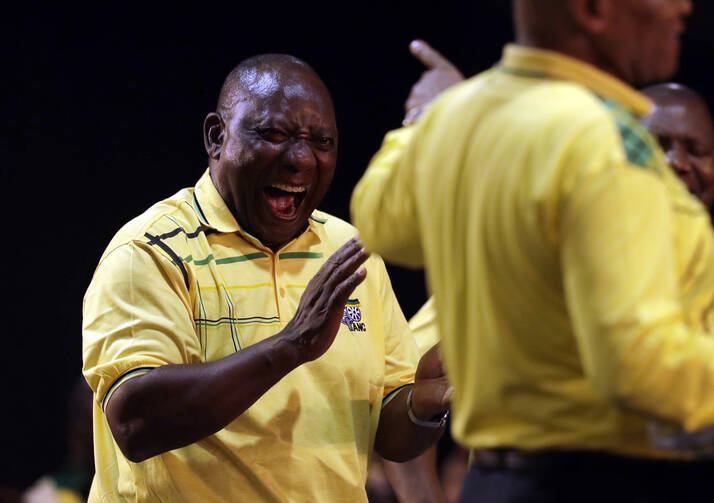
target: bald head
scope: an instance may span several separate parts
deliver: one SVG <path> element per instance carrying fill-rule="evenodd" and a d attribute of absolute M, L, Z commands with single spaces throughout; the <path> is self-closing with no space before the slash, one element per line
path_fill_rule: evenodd
<path fill-rule="evenodd" d="M 663 83 L 645 88 L 641 91 L 646 95 L 658 106 L 667 106 L 687 104 L 707 108 L 707 104 L 701 95 L 692 89 L 684 85 L 676 83 Z"/>
<path fill-rule="evenodd" d="M 308 64 L 298 58 L 285 54 L 261 54 L 241 61 L 227 76 L 222 86 L 217 105 L 217 112 L 226 117 L 236 104 L 242 101 L 258 97 L 265 97 L 280 90 L 288 96 L 295 87 L 295 81 L 316 83 L 329 98 L 326 87 L 320 78 Z"/>

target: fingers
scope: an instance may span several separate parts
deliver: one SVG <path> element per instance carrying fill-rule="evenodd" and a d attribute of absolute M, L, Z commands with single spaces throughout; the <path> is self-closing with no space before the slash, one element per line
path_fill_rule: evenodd
<path fill-rule="evenodd" d="M 429 379 L 419 379 L 415 381 L 412 405 L 413 411 L 418 418 L 426 420 L 439 414 L 449 407 L 454 393 L 454 387 L 450 385 L 446 377 Z"/>
<path fill-rule="evenodd" d="M 329 273 L 337 282 L 341 282 L 345 277 L 353 273 L 360 265 L 366 261 L 370 254 L 363 247 L 358 238 L 353 238 L 341 247 L 330 257 L 329 261 L 331 264 Z"/>
<path fill-rule="evenodd" d="M 352 256 L 360 252 L 362 245 L 360 241 L 356 237 L 349 240 L 330 256 L 326 262 L 322 266 L 318 272 L 311 281 L 311 283 L 323 283 L 331 278 L 337 268 Z"/>
<path fill-rule="evenodd" d="M 338 299 L 345 297 L 345 301 L 366 275 L 366 271 L 357 271 L 360 266 L 367 260 L 370 254 L 363 247 L 358 238 L 353 238 L 338 249 L 326 262 L 311 281 L 306 290 L 307 297 L 312 299 L 309 303 L 327 305 L 331 308 L 339 303 Z"/>
<path fill-rule="evenodd" d="M 455 389 L 454 386 L 449 386 L 449 387 L 444 394 L 442 398 L 441 402 L 443 406 L 449 406 L 451 403 Z"/>
<path fill-rule="evenodd" d="M 440 342 L 430 349 L 421 357 L 417 368 L 416 377 L 418 379 L 438 378 L 444 375 L 443 361 L 440 346 Z"/>
<path fill-rule="evenodd" d="M 343 309 L 347 301 L 356 288 L 366 277 L 366 268 L 360 268 L 345 279 L 335 288 L 332 303 L 336 308 Z"/>
<path fill-rule="evenodd" d="M 411 53 L 428 68 L 432 69 L 443 66 L 455 66 L 436 50 L 423 40 L 415 40 L 410 43 L 409 49 Z"/>
<path fill-rule="evenodd" d="M 357 241 L 360 247 L 356 252 L 346 258 L 344 262 L 338 266 L 333 275 L 336 285 L 333 289 L 335 305 L 343 305 L 347 301 L 349 296 L 359 284 L 363 281 L 366 276 L 366 268 L 357 269 L 367 260 L 370 254 L 365 249 L 361 247 L 361 243 Z"/>
<path fill-rule="evenodd" d="M 408 101 L 405 107 L 407 110 L 405 117 L 402 122 L 402 125 L 406 127 L 414 123 L 421 115 L 423 113 L 424 107 L 420 107 L 411 105 L 411 107 Z"/>

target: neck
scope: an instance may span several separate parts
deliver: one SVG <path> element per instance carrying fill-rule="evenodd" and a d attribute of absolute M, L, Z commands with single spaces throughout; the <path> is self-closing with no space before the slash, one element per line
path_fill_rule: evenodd
<path fill-rule="evenodd" d="M 622 80 L 627 80 L 626 77 L 620 74 L 614 65 L 600 55 L 593 43 L 585 37 L 579 36 L 574 36 L 566 38 L 560 37 L 557 39 L 554 37 L 539 37 L 535 36 L 531 33 L 518 33 L 515 42 L 520 45 L 528 47 L 543 49 L 557 52 L 589 64 Z"/>
<path fill-rule="evenodd" d="M 563 3 L 552 0 L 544 0 L 532 1 L 520 0 L 514 2 L 514 27 L 516 36 L 515 40 L 517 44 L 529 47 L 551 50 L 571 57 L 592 65 L 621 79 L 624 78 L 604 52 L 598 48 L 598 42 L 586 33 L 576 23 Z"/>

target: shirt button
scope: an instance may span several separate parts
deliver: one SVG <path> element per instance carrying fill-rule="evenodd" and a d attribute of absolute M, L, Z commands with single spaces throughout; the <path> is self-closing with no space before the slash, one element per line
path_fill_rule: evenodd
<path fill-rule="evenodd" d="M 284 287 L 281 287 L 279 291 L 281 297 L 285 297 L 286 291 Z"/>

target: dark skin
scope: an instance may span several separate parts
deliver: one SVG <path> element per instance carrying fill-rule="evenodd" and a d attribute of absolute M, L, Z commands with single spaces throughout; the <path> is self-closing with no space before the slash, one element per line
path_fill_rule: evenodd
<path fill-rule="evenodd" d="M 679 36 L 683 33 L 685 20 L 692 10 L 692 0 L 514 0 L 514 20 L 517 44 L 557 51 L 593 65 L 633 85 L 642 85 L 672 77 L 678 66 L 680 46 Z"/>
<path fill-rule="evenodd" d="M 265 71 L 255 82 L 248 82 L 234 90 L 227 100 L 233 107 L 207 115 L 204 125 L 204 137 L 212 179 L 222 197 L 240 224 L 269 248 L 276 251 L 303 230 L 310 215 L 326 194 L 334 173 L 337 157 L 337 130 L 333 108 L 328 92 L 318 77 L 309 70 L 300 70 L 292 81 L 275 69 Z M 280 197 L 294 200 L 286 208 L 280 206 Z M 301 192 L 281 192 L 277 186 Z"/>
<path fill-rule="evenodd" d="M 273 336 L 222 359 L 201 364 L 166 365 L 121 384 L 107 404 L 106 416 L 113 435 L 124 455 L 135 462 L 196 442 L 220 430 L 238 417 L 287 374 L 300 365 L 317 359 L 330 348 L 338 331 L 345 304 L 353 291 L 367 276 L 362 266 L 369 256 L 357 239 L 352 239 L 330 257 L 306 287 L 295 315 L 283 330 Z M 207 116 L 204 128 L 204 138 L 212 177 L 221 195 L 239 223 L 270 249 L 279 250 L 306 226 L 308 217 L 328 188 L 336 162 L 336 129 L 331 102 L 322 82 L 310 70 L 294 65 L 267 68 L 259 75 L 258 88 L 240 88 L 227 107 Z M 406 460 L 416 456 L 437 440 L 444 429 L 417 427 L 409 420 L 406 407 L 407 387 L 385 406 L 380 417 L 375 448 L 386 459 Z M 441 415 L 448 407 L 449 396 L 439 356 L 432 354 L 421 359 L 414 384 L 413 411 L 418 418 L 427 419 Z M 271 186 L 276 184 L 293 191 L 283 194 Z M 300 201 L 293 195 L 297 189 L 305 189 Z M 323 137 L 333 138 L 325 144 Z"/>
<path fill-rule="evenodd" d="M 656 105 L 652 113 L 643 120 L 644 125 L 656 136 L 672 168 L 687 186 L 690 192 L 702 201 L 705 206 L 709 208 L 714 204 L 714 125 L 707 105 L 695 92 L 676 84 L 664 84 L 643 90 Z"/>

